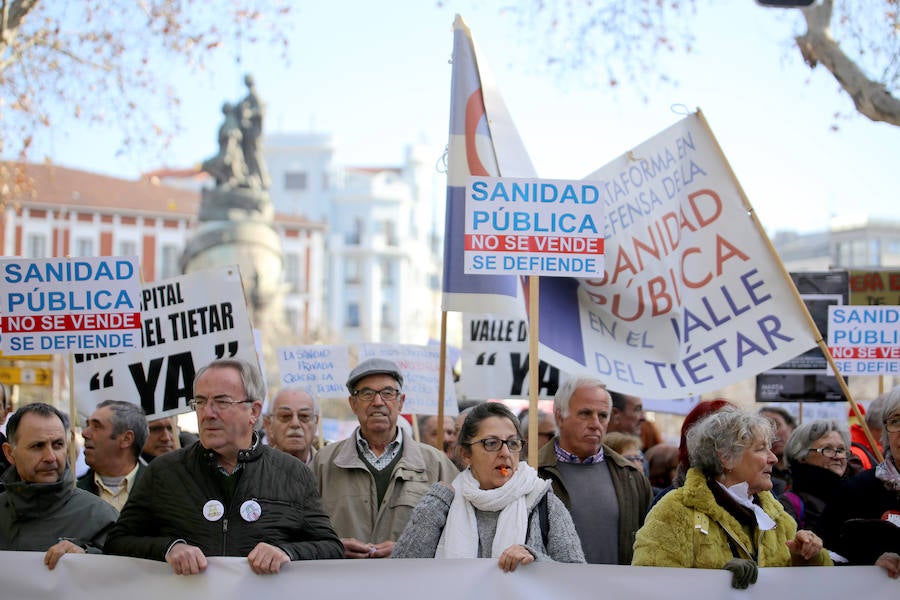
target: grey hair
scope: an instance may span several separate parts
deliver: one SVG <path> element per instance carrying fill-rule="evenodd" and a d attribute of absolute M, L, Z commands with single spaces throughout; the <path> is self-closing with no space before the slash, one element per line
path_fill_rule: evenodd
<path fill-rule="evenodd" d="M 314 416 L 318 417 L 320 413 L 320 409 L 317 397 L 313 389 L 304 386 L 296 385 L 290 385 L 281 388 L 273 397 L 270 406 L 269 415 L 273 414 L 274 410 L 275 402 L 282 393 L 289 392 L 302 392 L 308 394 L 312 400 Z"/>
<path fill-rule="evenodd" d="M 789 467 L 800 463 L 807 457 L 812 443 L 833 431 L 839 433 L 843 441 L 845 448 L 849 454 L 851 444 L 850 435 L 847 427 L 832 419 L 818 419 L 801 425 L 794 430 L 786 443 L 784 451 L 784 457 Z"/>
<path fill-rule="evenodd" d="M 257 367 L 244 360 L 240 359 L 228 358 L 230 359 L 218 359 L 199 369 L 194 378 L 193 385 L 194 389 L 198 380 L 205 372 L 211 369 L 217 369 L 228 368 L 236 370 L 240 374 L 241 378 L 247 398 L 253 401 L 262 403 L 265 398 L 265 387 L 263 383 L 262 377 Z"/>
<path fill-rule="evenodd" d="M 118 400 L 104 400 L 97 405 L 97 409 L 108 407 L 111 409 L 112 439 L 116 438 L 127 431 L 132 430 L 134 438 L 131 447 L 132 452 L 135 457 L 139 457 L 149 436 L 149 428 L 143 408 L 136 404 L 130 402 Z"/>
<path fill-rule="evenodd" d="M 576 390 L 582 387 L 598 387 L 606 391 L 606 384 L 602 381 L 598 379 L 589 377 L 573 377 L 566 380 L 558 389 L 554 399 L 554 413 L 558 413 L 561 418 L 569 417 L 569 403 L 572 396 Z"/>
<path fill-rule="evenodd" d="M 882 394 L 877 397 L 866 407 L 865 422 L 870 429 L 881 429 L 883 426 L 885 404 L 890 393 L 890 391 Z"/>
<path fill-rule="evenodd" d="M 886 394 L 882 419 L 882 424 L 888 419 L 895 416 L 900 416 L 900 386 L 896 386 L 891 391 Z M 891 447 L 889 441 L 889 434 L 886 428 L 882 428 L 882 446 L 887 454 L 891 454 Z M 893 457 L 896 464 L 900 457 Z"/>
<path fill-rule="evenodd" d="M 775 429 L 770 420 L 760 414 L 752 413 L 733 407 L 726 406 L 704 418 L 687 431 L 687 445 L 691 466 L 699 469 L 707 476 L 716 477 L 724 473 L 725 463 L 736 463 L 753 441 L 762 436 L 767 444 L 771 444 Z"/>

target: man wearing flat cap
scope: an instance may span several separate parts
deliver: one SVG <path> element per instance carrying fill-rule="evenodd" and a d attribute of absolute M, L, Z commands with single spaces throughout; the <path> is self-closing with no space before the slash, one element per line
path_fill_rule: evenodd
<path fill-rule="evenodd" d="M 390 556 L 394 543 L 404 528 L 414 507 L 436 481 L 453 481 L 457 471 L 452 462 L 439 450 L 405 436 L 397 423 L 406 396 L 402 393 L 403 377 L 398 366 L 388 359 L 371 358 L 359 363 L 351 372 L 347 382 L 350 408 L 358 418 L 359 426 L 348 439 L 324 447 L 314 458 L 312 468 L 317 478 L 323 504 L 343 545 L 346 558 L 384 558 Z"/>

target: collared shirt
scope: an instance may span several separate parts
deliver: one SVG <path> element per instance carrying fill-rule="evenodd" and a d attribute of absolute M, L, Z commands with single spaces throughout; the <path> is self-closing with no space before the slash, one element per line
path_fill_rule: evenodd
<path fill-rule="evenodd" d="M 112 506 L 118 511 L 121 511 L 128 498 L 129 493 L 133 489 L 139 466 L 137 462 L 134 468 L 125 476 L 115 493 L 103 483 L 102 477 L 94 471 L 94 481 L 98 490 L 98 496 Z"/>
<path fill-rule="evenodd" d="M 386 466 L 390 464 L 396 456 L 400 453 L 403 440 L 402 427 L 396 426 L 397 432 L 395 439 L 389 443 L 384 453 L 380 456 L 376 456 L 365 439 L 361 435 L 360 429 L 356 428 L 356 444 L 361 454 L 372 467 L 379 471 L 383 470 Z"/>
<path fill-rule="evenodd" d="M 603 462 L 604 458 L 604 451 L 601 445 L 599 452 L 582 460 L 577 456 L 567 451 L 560 447 L 558 438 L 554 442 L 554 449 L 556 457 L 559 462 L 574 464 L 594 464 Z"/>

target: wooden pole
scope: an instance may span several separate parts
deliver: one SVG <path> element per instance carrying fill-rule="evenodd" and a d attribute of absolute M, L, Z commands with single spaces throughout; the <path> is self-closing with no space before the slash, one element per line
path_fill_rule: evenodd
<path fill-rule="evenodd" d="M 538 431 L 539 420 L 538 415 L 539 363 L 539 277 L 530 275 L 529 280 L 529 407 L 528 417 L 529 423 L 528 440 L 528 464 L 537 470 L 538 448 Z"/>
<path fill-rule="evenodd" d="M 731 177 L 749 217 L 767 246 L 771 256 L 777 263 L 779 269 L 789 286 L 796 301 L 800 307 L 814 336 L 817 345 L 824 355 L 834 374 L 843 393 L 855 416 L 859 422 L 879 462 L 884 460 L 880 447 L 876 442 L 846 384 L 818 328 L 807 307 L 772 243 L 764 229 L 722 150 L 702 112 L 698 108 L 697 116 L 707 131 Z"/>
<path fill-rule="evenodd" d="M 444 402 L 446 386 L 445 376 L 446 364 L 447 324 L 447 311 L 442 310 L 441 315 L 440 345 L 439 356 L 439 378 L 438 401 L 438 408 L 436 428 L 437 428 L 437 437 L 436 444 L 439 449 L 443 449 L 444 437 Z"/>
<path fill-rule="evenodd" d="M 73 476 L 73 487 L 78 487 L 74 484 L 77 482 L 77 449 L 75 424 L 78 417 L 75 402 L 74 375 L 74 355 L 69 352 L 68 377 L 69 399 L 69 419 L 70 437 L 68 453 L 69 461 L 69 466 Z"/>

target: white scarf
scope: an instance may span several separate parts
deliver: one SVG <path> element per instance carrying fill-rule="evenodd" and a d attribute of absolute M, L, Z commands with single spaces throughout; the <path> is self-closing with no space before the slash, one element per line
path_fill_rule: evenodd
<path fill-rule="evenodd" d="M 888 454 L 883 462 L 875 466 L 875 475 L 877 479 L 881 480 L 887 489 L 900 492 L 900 474 L 892 456 Z"/>
<path fill-rule="evenodd" d="M 747 482 L 742 482 L 727 488 L 722 482 L 718 482 L 721 487 L 740 505 L 752 510 L 756 519 L 758 528 L 762 531 L 766 531 L 774 528 L 776 524 L 772 518 L 758 505 L 752 501 L 749 492 L 749 486 Z"/>
<path fill-rule="evenodd" d="M 550 486 L 550 482 L 538 478 L 536 470 L 522 460 L 512 477 L 501 487 L 489 490 L 480 490 L 478 482 L 468 468 L 459 474 L 452 483 L 455 492 L 434 558 L 477 558 L 479 542 L 475 508 L 484 511 L 500 511 L 495 535 L 492 543 L 491 556 L 498 557 L 509 547 L 516 544 L 524 544 L 528 526 L 529 504 L 528 500 L 542 497 Z"/>

